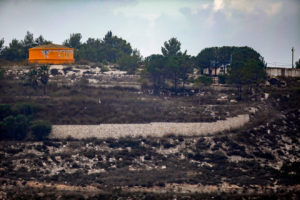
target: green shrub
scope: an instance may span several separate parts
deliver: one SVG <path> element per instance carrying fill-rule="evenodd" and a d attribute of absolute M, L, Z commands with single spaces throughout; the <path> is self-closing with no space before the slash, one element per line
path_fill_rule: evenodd
<path fill-rule="evenodd" d="M 48 137 L 48 136 L 50 133 L 52 128 L 50 122 L 43 120 L 37 120 L 33 122 L 30 128 L 33 135 L 35 139 L 39 140 L 43 140 Z"/>
<path fill-rule="evenodd" d="M 198 86 L 202 84 L 208 86 L 206 85 L 211 85 L 213 82 L 212 78 L 207 76 L 199 76 L 198 78 L 194 80 L 195 85 Z"/>
<path fill-rule="evenodd" d="M 15 139 L 18 140 L 23 140 L 27 135 L 29 127 L 29 119 L 25 116 L 20 114 L 15 117 L 16 128 Z"/>
<path fill-rule="evenodd" d="M 23 115 L 26 115 L 27 116 L 35 114 L 38 109 L 38 105 L 34 103 L 20 103 L 16 104 L 16 106 L 17 112 Z"/>
<path fill-rule="evenodd" d="M 0 138 L 2 140 L 23 140 L 27 135 L 28 130 L 29 126 L 29 121 L 27 117 L 23 115 L 20 114 L 15 117 L 11 115 L 3 119 L 4 120 L 0 122 L 0 129 L 1 133 Z"/>
<path fill-rule="evenodd" d="M 9 104 L 0 104 L 0 120 L 2 120 L 6 117 L 10 115 L 11 115 L 12 112 L 11 107 Z"/>
<path fill-rule="evenodd" d="M 220 84 L 225 84 L 226 82 L 227 76 L 225 75 L 218 75 L 218 80 Z"/>
<path fill-rule="evenodd" d="M 54 76 L 59 74 L 59 73 L 58 69 L 54 69 L 56 68 L 50 70 L 51 75 L 53 75 Z"/>
<path fill-rule="evenodd" d="M 101 72 L 106 72 L 110 70 L 109 67 L 105 66 L 102 66 L 101 68 Z"/>
<path fill-rule="evenodd" d="M 13 139 L 13 136 L 15 132 L 15 120 L 14 116 L 10 115 L 11 116 L 8 116 L 1 121 L 0 126 L 0 130 L 1 130 L 0 134 L 1 134 L 0 136 L 1 140 Z"/>

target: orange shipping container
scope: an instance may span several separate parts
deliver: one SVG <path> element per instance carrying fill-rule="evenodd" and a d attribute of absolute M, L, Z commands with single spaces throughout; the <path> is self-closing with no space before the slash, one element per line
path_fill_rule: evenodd
<path fill-rule="evenodd" d="M 74 50 L 73 48 L 69 48 L 61 45 L 51 44 L 46 44 L 48 45 L 43 45 L 32 48 L 29 49 L 29 56 L 28 61 L 29 63 L 48 64 L 59 64 L 74 63 L 74 59 L 73 54 L 74 56 Z"/>

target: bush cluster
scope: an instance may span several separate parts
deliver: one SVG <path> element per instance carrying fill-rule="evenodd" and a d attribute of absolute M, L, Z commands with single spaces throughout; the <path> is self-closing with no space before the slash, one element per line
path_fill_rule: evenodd
<path fill-rule="evenodd" d="M 196 87 L 200 87 L 198 86 L 203 85 L 207 86 L 212 84 L 213 82 L 212 78 L 208 76 L 202 75 L 198 77 L 194 80 L 194 85 L 195 83 Z"/>
<path fill-rule="evenodd" d="M 35 120 L 34 122 L 33 120 L 31 127 L 30 126 L 31 130 L 31 131 L 34 137 L 38 140 L 43 140 L 50 134 L 51 130 L 51 126 L 50 122 L 43 120 Z"/>
<path fill-rule="evenodd" d="M 48 121 L 40 120 L 36 120 L 34 116 L 38 109 L 38 105 L 31 103 L 18 103 L 13 107 L 8 104 L 0 104 L 0 140 L 24 140 L 28 136 L 28 132 L 32 134 L 33 139 L 42 140 L 46 138 L 50 134 L 51 130 L 51 125 Z"/>
<path fill-rule="evenodd" d="M 227 75 L 218 75 L 219 84 L 225 84 L 227 80 Z"/>

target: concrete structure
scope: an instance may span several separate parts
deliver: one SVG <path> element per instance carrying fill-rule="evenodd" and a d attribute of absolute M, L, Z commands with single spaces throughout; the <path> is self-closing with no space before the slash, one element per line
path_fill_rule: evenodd
<path fill-rule="evenodd" d="M 229 64 L 225 65 L 222 65 L 215 68 L 213 67 L 208 67 L 203 69 L 203 74 L 209 75 L 211 76 L 218 75 L 222 75 L 227 74 L 227 71 Z"/>
<path fill-rule="evenodd" d="M 239 115 L 235 117 L 228 118 L 225 120 L 221 120 L 214 122 L 190 123 L 179 123 L 163 122 L 159 122 L 144 124 L 111 124 L 89 125 L 53 125 L 51 135 L 50 133 L 50 138 L 64 138 L 71 137 L 79 139 L 96 137 L 94 138 L 106 138 L 113 137 L 111 138 L 132 137 L 145 137 L 149 136 L 154 137 L 162 137 L 170 134 L 188 136 L 202 136 L 219 133 L 228 130 L 239 128 L 245 125 L 250 119 L 248 113 L 243 115 Z"/>
<path fill-rule="evenodd" d="M 300 69 L 290 68 L 281 68 L 273 67 L 269 67 L 266 69 L 268 77 L 281 77 L 279 76 L 286 77 L 300 77 Z"/>
<path fill-rule="evenodd" d="M 279 76 L 286 77 L 300 77 L 300 69 L 290 68 L 284 68 L 272 67 L 268 67 L 266 70 L 268 77 L 281 77 Z M 228 70 L 227 71 L 228 65 L 223 65 L 217 68 L 216 69 L 211 67 L 209 68 L 204 68 L 203 70 L 203 74 L 214 76 L 215 74 L 218 75 L 227 74 Z"/>
<path fill-rule="evenodd" d="M 46 64 L 59 64 L 74 63 L 74 57 L 73 59 L 74 52 L 73 48 L 69 48 L 61 45 L 51 44 L 46 44 L 48 45 L 43 45 L 32 48 L 29 49 L 29 56 L 28 61 L 29 63 Z"/>

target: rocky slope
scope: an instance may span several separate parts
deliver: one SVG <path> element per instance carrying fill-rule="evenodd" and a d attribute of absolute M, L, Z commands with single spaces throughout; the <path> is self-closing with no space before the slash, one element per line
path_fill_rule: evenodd
<path fill-rule="evenodd" d="M 100 195 L 108 195 L 117 193 L 122 196 L 135 198 L 141 192 L 145 192 L 144 197 L 153 195 L 157 198 L 163 197 L 172 199 L 174 195 L 180 198 L 184 195 L 191 198 L 197 192 L 204 194 L 209 193 L 208 198 L 226 193 L 229 198 L 244 196 L 251 199 L 260 194 L 266 194 L 270 197 L 276 193 L 275 197 L 290 198 L 299 193 L 300 159 L 300 109 L 293 109 L 288 111 L 277 113 L 277 117 L 267 122 L 263 123 L 254 120 L 251 128 L 226 133 L 222 135 L 207 137 L 184 137 L 171 135 L 163 138 L 131 138 L 96 140 L 98 139 L 80 140 L 55 140 L 40 142 L 1 142 L 0 149 L 1 164 L 0 169 L 2 198 L 12 199 L 23 196 L 25 191 L 34 191 L 34 193 L 26 193 L 31 198 L 52 195 L 56 196 L 96 198 Z"/>

